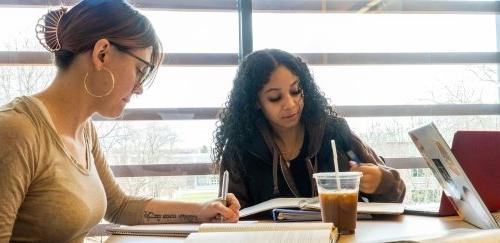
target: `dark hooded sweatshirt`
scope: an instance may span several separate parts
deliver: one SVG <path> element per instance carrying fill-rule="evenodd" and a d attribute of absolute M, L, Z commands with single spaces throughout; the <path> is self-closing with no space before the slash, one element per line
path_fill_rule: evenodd
<path fill-rule="evenodd" d="M 221 173 L 228 169 L 230 174 L 229 185 L 229 192 L 235 194 L 243 208 L 277 197 L 312 197 L 317 196 L 317 190 L 312 174 L 318 172 L 330 172 L 334 170 L 331 144 L 331 140 L 335 139 L 340 171 L 350 171 L 349 161 L 353 159 L 347 155 L 350 150 L 364 163 L 370 163 L 378 165 L 383 173 L 381 182 L 375 193 L 371 194 L 360 193 L 360 198 L 364 197 L 370 201 L 379 202 L 402 202 L 405 194 L 405 185 L 396 170 L 385 166 L 384 161 L 369 147 L 365 144 L 355 135 L 351 132 L 344 118 L 332 117 L 324 120 L 314 125 L 306 126 L 303 144 L 298 156 L 290 162 L 288 166 L 272 137 L 268 125 L 257 125 L 257 133 L 247 145 L 238 153 L 224 152 L 220 169 Z"/>

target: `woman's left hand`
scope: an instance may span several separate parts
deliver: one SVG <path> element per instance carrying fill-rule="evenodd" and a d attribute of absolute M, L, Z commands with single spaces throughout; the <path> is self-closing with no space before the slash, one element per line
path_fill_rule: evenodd
<path fill-rule="evenodd" d="M 228 222 L 233 223 L 238 222 L 239 218 L 239 213 L 240 205 L 236 197 L 232 193 L 228 193 L 226 198 L 227 202 L 227 207 L 222 204 L 218 199 L 203 203 L 201 209 L 199 213 L 199 222 L 220 222 L 220 219 L 217 217 L 223 217 L 223 222 Z"/>
<path fill-rule="evenodd" d="M 355 171 L 362 172 L 363 175 L 360 180 L 360 185 L 359 190 L 364 193 L 371 194 L 375 192 L 380 184 L 382 180 L 382 172 L 380 167 L 376 165 L 369 163 L 361 163 L 358 165 L 355 161 L 350 161 L 351 171 Z"/>

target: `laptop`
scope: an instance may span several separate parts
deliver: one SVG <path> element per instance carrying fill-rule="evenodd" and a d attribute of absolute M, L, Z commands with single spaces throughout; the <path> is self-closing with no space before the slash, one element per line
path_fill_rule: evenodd
<path fill-rule="evenodd" d="M 454 136 L 451 150 L 479 194 L 489 211 L 494 212 L 500 211 L 500 195 L 496 188 L 500 183 L 500 131 L 457 131 Z M 457 213 L 444 193 L 443 193 L 438 213 L 441 216 L 456 215 Z M 476 166 L 479 162 L 482 166 Z"/>
<path fill-rule="evenodd" d="M 409 132 L 410 136 L 431 170 L 443 188 L 444 192 L 449 199 L 452 205 L 461 217 L 467 222 L 477 227 L 484 229 L 491 229 L 500 228 L 500 214 L 492 214 L 488 209 L 456 158 L 435 125 L 432 122 L 431 124 L 418 128 Z"/>

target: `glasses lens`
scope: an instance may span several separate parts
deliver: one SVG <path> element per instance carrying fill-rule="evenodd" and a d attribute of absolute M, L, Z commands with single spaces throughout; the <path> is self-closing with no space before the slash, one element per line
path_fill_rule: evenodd
<path fill-rule="evenodd" d="M 151 68 L 152 67 L 149 66 L 145 67 L 142 73 L 143 73 L 143 74 L 139 83 L 140 83 L 141 86 L 148 80 L 151 72 Z"/>

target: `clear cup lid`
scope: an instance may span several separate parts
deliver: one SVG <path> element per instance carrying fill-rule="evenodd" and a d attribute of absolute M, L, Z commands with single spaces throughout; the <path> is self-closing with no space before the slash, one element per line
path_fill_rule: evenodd
<path fill-rule="evenodd" d="M 313 174 L 313 178 L 318 179 L 333 179 L 337 177 L 337 174 L 339 178 L 351 178 L 362 177 L 362 173 L 360 172 L 347 171 L 345 172 L 325 172 L 317 173 Z"/>

